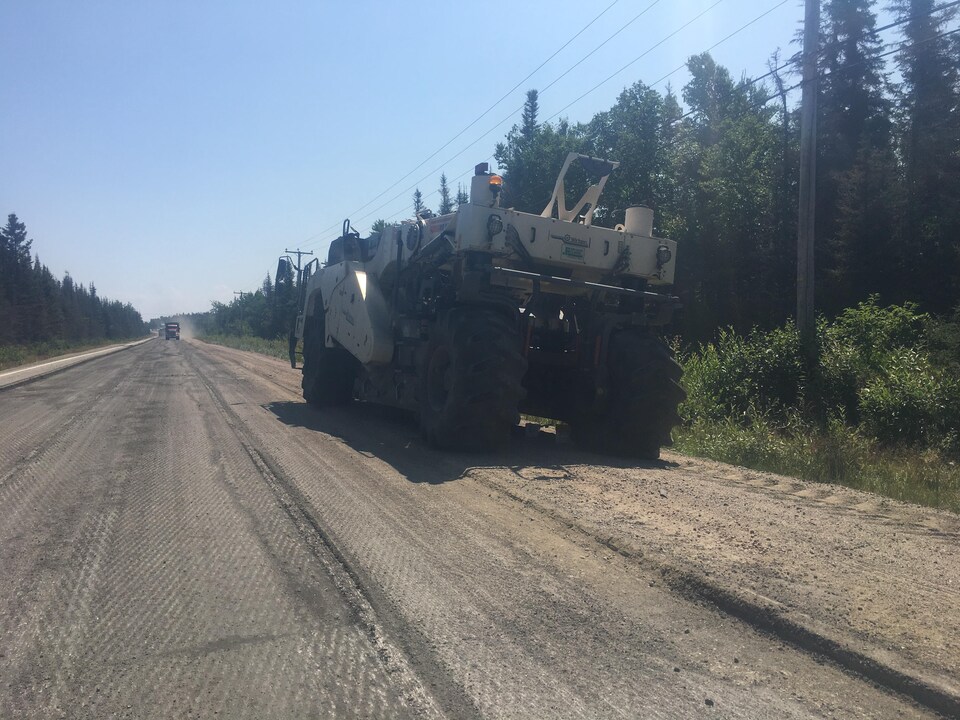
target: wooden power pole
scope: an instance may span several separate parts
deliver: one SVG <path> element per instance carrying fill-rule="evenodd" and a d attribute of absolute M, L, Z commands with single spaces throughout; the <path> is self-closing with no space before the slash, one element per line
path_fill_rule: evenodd
<path fill-rule="evenodd" d="M 819 0 L 805 0 L 802 76 L 800 164 L 797 272 L 797 322 L 808 358 L 812 360 L 815 350 L 814 267 L 815 174 L 816 170 L 816 125 L 817 113 L 819 33 L 820 15 Z"/>

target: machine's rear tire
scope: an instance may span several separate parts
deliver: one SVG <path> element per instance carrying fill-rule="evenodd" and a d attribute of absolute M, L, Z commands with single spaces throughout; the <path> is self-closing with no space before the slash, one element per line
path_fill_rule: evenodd
<path fill-rule="evenodd" d="M 318 299 L 318 309 L 314 316 L 308 319 L 304 329 L 302 386 L 304 399 L 316 408 L 347 404 L 353 397 L 353 388 L 358 364 L 355 358 L 342 348 L 325 348 L 325 325 L 322 307 Z"/>
<path fill-rule="evenodd" d="M 516 320 L 503 313 L 485 309 L 459 308 L 445 312 L 434 326 L 420 373 L 418 391 L 421 433 L 428 443 L 438 448 L 464 450 L 493 450 L 508 443 L 511 429 L 518 421 L 518 405 L 524 394 L 522 379 L 526 369 L 526 361 L 521 352 L 521 342 Z"/>
<path fill-rule="evenodd" d="M 573 423 L 574 438 L 585 447 L 602 452 L 650 460 L 658 460 L 661 447 L 671 445 L 671 429 L 681 423 L 677 408 L 687 395 L 679 383 L 682 371 L 669 348 L 660 339 L 633 331 L 622 331 L 612 336 L 608 357 L 609 385 L 606 412 L 601 415 L 592 413 L 584 414 Z"/>

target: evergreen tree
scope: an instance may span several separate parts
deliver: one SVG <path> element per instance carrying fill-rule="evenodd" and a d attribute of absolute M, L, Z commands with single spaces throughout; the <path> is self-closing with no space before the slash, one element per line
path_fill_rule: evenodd
<path fill-rule="evenodd" d="M 447 179 L 445 173 L 442 173 L 440 179 L 440 188 L 439 186 L 440 202 L 438 212 L 441 216 L 450 213 L 455 208 L 451 197 Z"/>
<path fill-rule="evenodd" d="M 426 206 L 423 201 L 423 196 L 419 188 L 416 188 L 413 196 L 414 204 L 414 208 L 415 216 L 429 210 Z"/>
<path fill-rule="evenodd" d="M 0 231 L 0 240 L 4 256 L 9 257 L 11 262 L 21 264 L 31 262 L 30 250 L 33 242 L 28 238 L 25 224 L 19 220 L 16 214 L 12 213 L 8 215 L 7 224 Z"/>
<path fill-rule="evenodd" d="M 469 195 L 466 189 L 458 182 L 458 186 L 456 196 L 456 205 L 458 206 L 469 202 Z"/>
<path fill-rule="evenodd" d="M 538 129 L 538 115 L 539 111 L 538 92 L 536 89 L 530 89 L 527 93 L 522 115 L 522 120 L 520 130 L 521 136 L 528 142 L 532 141 L 536 134 Z"/>
<path fill-rule="evenodd" d="M 893 247 L 889 209 L 893 201 L 895 157 L 892 152 L 891 113 L 883 62 L 878 56 L 882 46 L 874 30 L 876 23 L 871 0 L 829 0 L 825 4 L 821 41 L 822 67 L 818 105 L 817 211 L 816 220 L 818 287 L 818 305 L 829 313 L 836 312 L 882 290 L 888 281 L 883 270 L 890 267 Z"/>
<path fill-rule="evenodd" d="M 75 285 L 68 273 L 62 283 L 57 281 L 38 257 L 31 259 L 32 240 L 28 238 L 26 226 L 14 214 L 10 214 L 6 225 L 0 229 L 0 318 L 0 344 L 18 344 L 57 341 L 90 341 L 131 337 L 144 332 L 143 321 L 133 308 L 100 297 L 93 282 L 87 289 L 82 285 Z"/>
<path fill-rule="evenodd" d="M 270 337 L 282 337 L 289 334 L 295 327 L 297 292 L 295 285 L 294 269 L 292 263 L 288 262 L 278 263 L 278 268 L 272 295 L 272 314 L 273 318 L 270 330 Z"/>
<path fill-rule="evenodd" d="M 538 124 L 538 91 L 528 90 L 520 125 L 514 125 L 507 135 L 506 142 L 498 143 L 495 152 L 495 157 L 504 177 L 503 205 L 527 212 L 540 213 L 549 201 L 557 175 L 568 152 L 583 149 L 583 127 L 572 128 L 566 120 L 562 120 L 554 126 Z M 572 184 L 575 188 L 576 178 L 571 178 Z"/>
<path fill-rule="evenodd" d="M 900 108 L 899 143 L 903 160 L 903 188 L 898 205 L 897 246 L 903 250 L 900 261 L 905 269 L 905 283 L 896 299 L 922 299 L 933 311 L 948 312 L 960 295 L 960 152 L 960 56 L 948 37 L 938 37 L 956 16 L 956 8 L 934 13 L 934 0 L 896 0 L 893 6 L 902 25 L 905 44 L 895 60 L 903 78 L 896 95 Z"/>
<path fill-rule="evenodd" d="M 550 199 L 556 178 L 568 152 L 585 150 L 584 127 L 571 127 L 566 120 L 560 120 L 555 126 L 550 124 L 537 124 L 538 94 L 536 90 L 529 90 L 527 96 L 520 125 L 514 125 L 507 135 L 506 142 L 497 143 L 495 157 L 504 177 L 504 189 L 500 204 L 526 212 L 541 213 Z M 567 180 L 572 194 L 576 194 L 577 180 L 583 180 L 575 175 Z"/>

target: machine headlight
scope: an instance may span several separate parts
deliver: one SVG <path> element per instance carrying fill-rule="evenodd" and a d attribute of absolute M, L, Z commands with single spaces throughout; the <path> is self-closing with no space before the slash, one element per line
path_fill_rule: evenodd
<path fill-rule="evenodd" d="M 488 219 L 487 226 L 488 237 L 491 238 L 503 231 L 503 225 L 501 217 L 497 215 L 490 215 Z"/>
<path fill-rule="evenodd" d="M 661 245 L 657 247 L 656 258 L 658 267 L 661 267 L 668 263 L 672 257 L 672 251 L 665 245 Z"/>

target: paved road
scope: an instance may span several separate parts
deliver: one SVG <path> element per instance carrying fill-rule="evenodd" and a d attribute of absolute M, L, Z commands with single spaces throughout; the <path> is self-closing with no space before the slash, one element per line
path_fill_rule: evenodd
<path fill-rule="evenodd" d="M 0 371 L 0 389 L 56 373 L 79 364 L 151 341 L 151 338 L 113 345 L 93 350 L 77 352 L 11 369 Z"/>
<path fill-rule="evenodd" d="M 638 468 L 555 446 L 547 434 L 521 441 L 503 457 L 448 455 L 424 449 L 406 419 L 365 405 L 319 414 L 299 400 L 297 373 L 272 360 L 198 343 L 157 340 L 0 393 L 0 717 L 228 717 L 675 718 L 933 717 L 930 706 L 951 712 L 955 645 L 919 621 L 899 625 L 897 639 L 918 637 L 933 650 L 912 655 L 881 647 L 894 632 L 843 633 L 830 610 L 805 609 L 802 596 L 762 584 L 774 576 L 738 548 L 694 539 L 663 525 L 663 509 L 621 496 L 651 490 L 660 501 L 675 495 L 674 486 L 721 485 L 739 498 L 777 499 L 759 482 L 686 465 L 681 458 Z M 922 518 L 843 508 L 863 525 L 929 528 L 942 548 L 957 543 L 952 516 L 916 510 Z M 912 605 L 952 613 L 955 596 L 932 589 Z M 792 485 L 787 495 L 817 522 L 824 505 Z M 700 502 L 677 493 L 674 518 Z M 833 567 L 840 595 L 845 569 Z M 948 632 L 957 619 L 940 617 Z"/>

